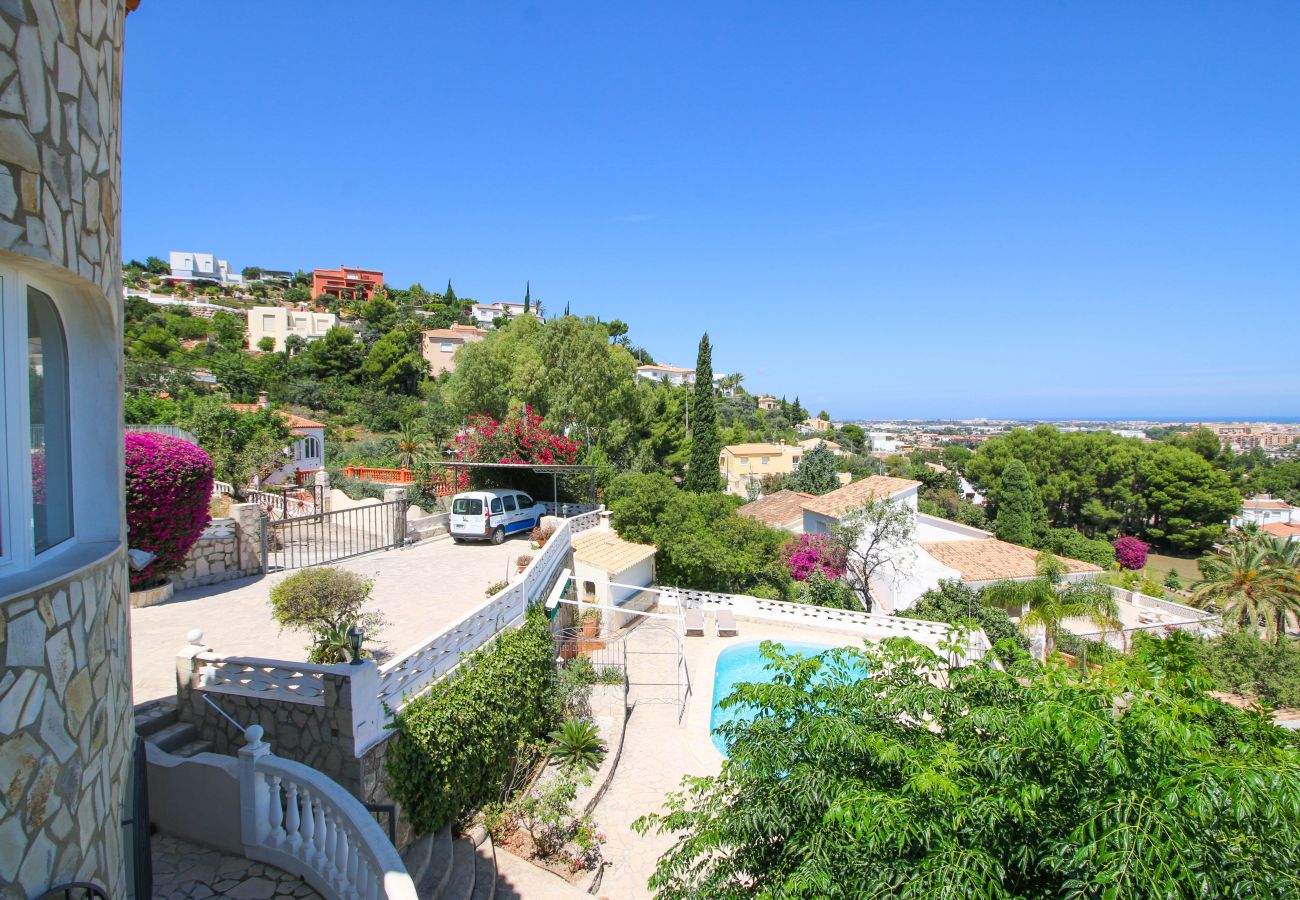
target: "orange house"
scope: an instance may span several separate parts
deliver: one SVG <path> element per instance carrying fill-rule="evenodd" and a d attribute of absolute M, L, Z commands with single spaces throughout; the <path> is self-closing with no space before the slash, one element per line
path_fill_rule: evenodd
<path fill-rule="evenodd" d="M 357 299 L 369 299 L 377 288 L 383 284 L 383 275 L 381 271 L 342 266 L 334 270 L 317 269 L 313 271 L 311 297 L 313 301 L 326 293 L 342 298 Z"/>

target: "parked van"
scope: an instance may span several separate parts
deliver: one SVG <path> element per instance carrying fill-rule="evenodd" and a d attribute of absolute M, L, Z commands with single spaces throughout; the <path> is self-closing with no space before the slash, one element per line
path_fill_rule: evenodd
<path fill-rule="evenodd" d="M 513 489 L 491 488 L 460 493 L 453 496 L 449 532 L 456 543 L 468 540 L 489 540 L 494 544 L 500 544 L 507 535 L 531 530 L 547 512 L 544 504 L 534 501 L 529 495 Z"/>

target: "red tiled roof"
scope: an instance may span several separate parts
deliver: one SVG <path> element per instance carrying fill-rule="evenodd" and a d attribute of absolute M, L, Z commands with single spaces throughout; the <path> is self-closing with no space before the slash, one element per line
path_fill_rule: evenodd
<path fill-rule="evenodd" d="M 805 510 L 830 517 L 836 517 L 864 506 L 870 501 L 887 498 L 920 486 L 922 482 L 888 476 L 874 475 L 850 484 L 828 493 L 803 504 Z"/>
<path fill-rule="evenodd" d="M 786 489 L 766 496 L 742 506 L 737 510 L 738 514 L 754 518 L 774 527 L 779 527 L 794 520 L 801 519 L 804 502 L 815 498 L 813 494 L 798 492 Z"/>
<path fill-rule="evenodd" d="M 1290 539 L 1300 539 L 1300 525 L 1279 522 L 1261 526 L 1260 530 L 1276 537 L 1280 537 Z"/>
<path fill-rule="evenodd" d="M 292 428 L 314 429 L 327 427 L 324 423 L 317 422 L 295 414 L 282 411 L 274 411 Z M 256 404 L 232 403 L 226 405 L 232 410 L 243 413 L 254 413 L 263 408 Z"/>
<path fill-rule="evenodd" d="M 982 540 L 961 540 L 930 542 L 922 542 L 918 545 L 939 562 L 959 572 L 963 581 L 972 582 L 1034 578 L 1037 574 L 1037 550 L 991 538 Z M 1093 564 L 1060 556 L 1056 556 L 1069 573 L 1101 573 L 1101 568 Z"/>

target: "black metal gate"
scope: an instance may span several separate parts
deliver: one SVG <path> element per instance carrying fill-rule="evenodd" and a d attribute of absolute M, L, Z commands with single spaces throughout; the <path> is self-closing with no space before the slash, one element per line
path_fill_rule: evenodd
<path fill-rule="evenodd" d="M 270 571 L 322 565 L 379 550 L 403 546 L 405 542 L 407 511 L 411 501 L 403 499 L 341 510 L 283 519 L 263 518 L 262 545 L 263 571 Z"/>

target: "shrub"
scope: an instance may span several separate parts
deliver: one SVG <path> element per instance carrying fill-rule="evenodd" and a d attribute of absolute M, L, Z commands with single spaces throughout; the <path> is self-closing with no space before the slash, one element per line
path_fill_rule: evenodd
<path fill-rule="evenodd" d="M 845 554 L 827 534 L 801 534 L 791 538 L 782 549 L 781 557 L 794 581 L 806 581 L 813 572 L 818 571 L 832 579 L 841 577 L 845 571 Z"/>
<path fill-rule="evenodd" d="M 132 588 L 147 586 L 162 574 L 181 568 L 189 550 L 198 539 L 210 520 L 209 509 L 213 480 L 213 463 L 204 451 L 190 442 L 154 433 L 128 432 L 125 437 L 125 485 L 128 543 L 131 548 L 155 553 L 155 559 L 147 567 L 129 574 Z"/>
<path fill-rule="evenodd" d="M 1300 645 L 1292 641 L 1275 644 L 1268 643 L 1248 632 L 1236 632 L 1197 644 L 1197 656 L 1219 689 L 1240 694 L 1248 698 L 1258 697 L 1264 703 L 1300 709 Z"/>
<path fill-rule="evenodd" d="M 530 540 L 535 543 L 540 547 L 544 546 L 547 541 L 553 535 L 555 530 L 553 526 L 537 524 L 532 530 L 530 534 Z"/>
<path fill-rule="evenodd" d="M 605 752 L 604 744 L 600 739 L 598 729 L 592 722 L 577 718 L 569 718 L 564 721 L 559 729 L 548 735 L 554 743 L 552 755 L 568 768 L 580 768 L 594 769 L 598 768 Z"/>
<path fill-rule="evenodd" d="M 373 582 L 353 572 L 330 567 L 315 567 L 302 570 L 290 576 L 271 590 L 270 599 L 273 619 L 283 628 L 307 631 L 313 642 L 307 646 L 310 662 L 330 664 L 348 661 L 349 653 L 348 630 L 354 626 L 364 628 L 368 639 L 373 637 L 385 624 L 378 613 L 363 613 L 362 608 L 369 596 Z"/>
<path fill-rule="evenodd" d="M 941 581 L 939 588 L 925 592 L 912 607 L 899 613 L 901 617 L 931 621 L 954 623 L 968 621 L 971 617 L 982 628 L 990 643 L 994 645 L 1003 640 L 1012 640 L 1022 649 L 1029 650 L 1029 641 L 1015 625 L 1003 609 L 983 603 L 976 592 L 959 581 L 954 579 Z"/>
<path fill-rule="evenodd" d="M 859 611 L 863 608 L 852 589 L 842 580 L 828 577 L 822 570 L 814 570 L 809 577 L 800 584 L 797 602 L 809 605 L 827 608 Z"/>
<path fill-rule="evenodd" d="M 1123 568 L 1129 570 L 1141 570 L 1146 564 L 1148 545 L 1136 537 L 1122 537 L 1115 540 L 1113 544 L 1116 562 Z"/>
<path fill-rule="evenodd" d="M 554 650 L 545 611 L 534 605 L 520 629 L 507 630 L 488 645 L 469 655 L 445 680 L 434 685 L 428 693 L 413 699 L 393 717 L 396 734 L 388 753 L 387 770 L 393 793 L 418 834 L 437 830 L 463 812 L 499 798 L 502 783 L 508 775 L 519 743 L 546 736 L 556 720 L 553 704 Z"/>
<path fill-rule="evenodd" d="M 591 686 L 596 680 L 596 674 L 589 658 L 578 654 L 557 670 L 554 685 L 555 704 L 565 716 L 582 716 L 590 714 L 590 698 Z"/>
<path fill-rule="evenodd" d="M 1070 528 L 1054 528 L 1048 530 L 1039 544 L 1040 549 L 1045 549 L 1062 556 L 1087 562 L 1109 569 L 1115 562 L 1115 549 L 1109 542 L 1099 539 L 1090 539 L 1077 530 Z"/>
<path fill-rule="evenodd" d="M 597 677 L 597 683 L 604 685 L 616 685 L 624 683 L 625 679 L 625 674 L 624 669 L 618 666 L 607 666 L 602 668 Z"/>

